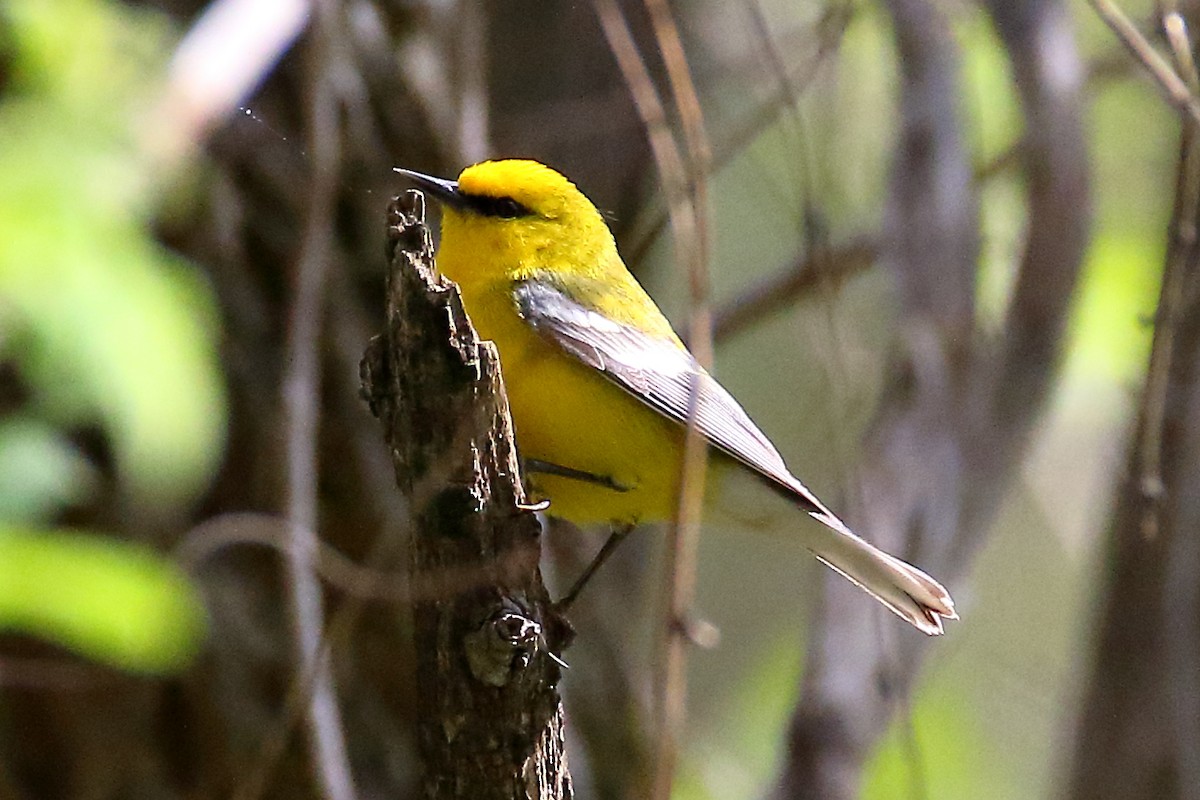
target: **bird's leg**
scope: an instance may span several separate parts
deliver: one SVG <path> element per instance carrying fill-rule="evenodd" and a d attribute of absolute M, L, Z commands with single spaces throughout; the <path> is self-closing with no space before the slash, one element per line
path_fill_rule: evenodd
<path fill-rule="evenodd" d="M 524 459 L 525 469 L 530 472 L 556 476 L 597 485 L 618 492 L 624 492 L 629 491 L 629 487 L 619 483 L 610 476 L 597 474 L 537 459 Z"/>
<path fill-rule="evenodd" d="M 577 598 L 583 589 L 599 569 L 609 558 L 634 527 L 633 523 L 615 523 L 609 536 L 600 550 L 563 598 L 554 604 L 554 609 L 561 614 L 567 611 Z"/>

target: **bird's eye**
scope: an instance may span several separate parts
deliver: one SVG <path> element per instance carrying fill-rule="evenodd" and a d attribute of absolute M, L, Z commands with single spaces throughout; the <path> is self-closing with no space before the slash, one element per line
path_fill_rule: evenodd
<path fill-rule="evenodd" d="M 504 197 L 497 200 L 495 206 L 496 214 L 502 218 L 509 219 L 514 219 L 525 214 L 526 210 L 522 205 L 512 198 L 508 197 Z"/>
<path fill-rule="evenodd" d="M 512 197 L 481 194 L 460 193 L 461 200 L 467 207 L 484 216 L 505 219 L 513 219 L 534 215 L 530 209 Z"/>

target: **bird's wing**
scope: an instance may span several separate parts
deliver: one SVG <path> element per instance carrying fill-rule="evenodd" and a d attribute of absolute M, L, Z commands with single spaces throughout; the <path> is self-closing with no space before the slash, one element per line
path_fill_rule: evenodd
<path fill-rule="evenodd" d="M 802 499 L 812 512 L 829 512 L 788 470 L 780 454 L 735 400 L 677 341 L 646 333 L 584 305 L 549 283 L 533 279 L 515 282 L 514 292 L 519 314 L 535 330 L 566 353 L 594 369 L 657 412 L 681 424 L 688 424 L 694 382 L 697 382 L 695 424 L 699 433 L 714 447 Z"/>
<path fill-rule="evenodd" d="M 651 408 L 681 424 L 687 424 L 693 391 L 697 400 L 695 424 L 702 436 L 715 448 L 750 468 L 827 527 L 806 538 L 806 545 L 822 561 L 878 599 L 886 607 L 928 635 L 943 633 L 942 619 L 957 619 L 952 599 L 942 586 L 918 569 L 878 549 L 857 536 L 788 471 L 779 453 L 733 398 L 697 362 L 677 340 L 642 331 L 578 301 L 549 282 L 534 279 L 517 282 L 514 288 L 518 312 L 531 327 L 566 353 L 593 368 Z"/>

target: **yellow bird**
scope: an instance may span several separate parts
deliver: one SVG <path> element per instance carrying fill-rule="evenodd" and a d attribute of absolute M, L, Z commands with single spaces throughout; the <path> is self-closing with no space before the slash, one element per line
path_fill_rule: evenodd
<path fill-rule="evenodd" d="M 533 160 L 496 160 L 463 169 L 457 181 L 397 169 L 444 205 L 437 267 L 459 285 L 466 310 L 481 336 L 494 342 L 499 350 L 520 454 L 536 473 L 535 487 L 550 500 L 549 513 L 580 525 L 604 522 L 619 526 L 669 519 L 674 512 L 693 381 L 698 381 L 697 429 L 711 446 L 713 487 L 705 496 L 723 506 L 732 476 L 751 476 L 756 480 L 735 482 L 737 492 L 750 486 L 770 488 L 754 497 L 755 507 L 770 517 L 770 504 L 804 512 L 823 525 L 795 525 L 798 540 L 819 559 L 875 597 L 889 609 L 928 635 L 943 633 L 942 620 L 958 618 L 947 590 L 925 573 L 858 538 L 788 470 L 780 454 L 729 393 L 698 365 L 648 294 L 625 267 L 608 226 L 592 202 L 563 175 Z"/>

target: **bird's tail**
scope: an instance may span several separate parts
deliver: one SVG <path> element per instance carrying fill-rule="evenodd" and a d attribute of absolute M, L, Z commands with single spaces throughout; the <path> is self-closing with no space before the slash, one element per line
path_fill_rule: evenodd
<path fill-rule="evenodd" d="M 718 512 L 726 519 L 740 525 L 763 530 L 781 531 L 784 517 L 791 518 L 797 507 L 823 525 L 787 525 L 789 536 L 796 537 L 821 561 L 874 597 L 890 610 L 927 635 L 943 634 L 943 620 L 958 618 L 950 595 L 942 585 L 917 568 L 883 551 L 858 537 L 801 482 L 788 472 L 780 459 L 777 467 L 769 472 L 759 468 L 723 470 L 711 498 L 710 510 Z M 746 478 L 769 490 L 770 501 L 762 493 L 751 490 Z"/>
<path fill-rule="evenodd" d="M 939 635 L 943 633 L 942 619 L 958 619 L 952 599 L 944 587 L 919 569 L 873 546 L 856 535 L 838 518 L 818 503 L 819 510 L 808 510 L 809 515 L 826 526 L 827 534 L 820 537 L 807 537 L 809 548 L 818 559 L 877 599 L 890 610 L 926 634 Z"/>

